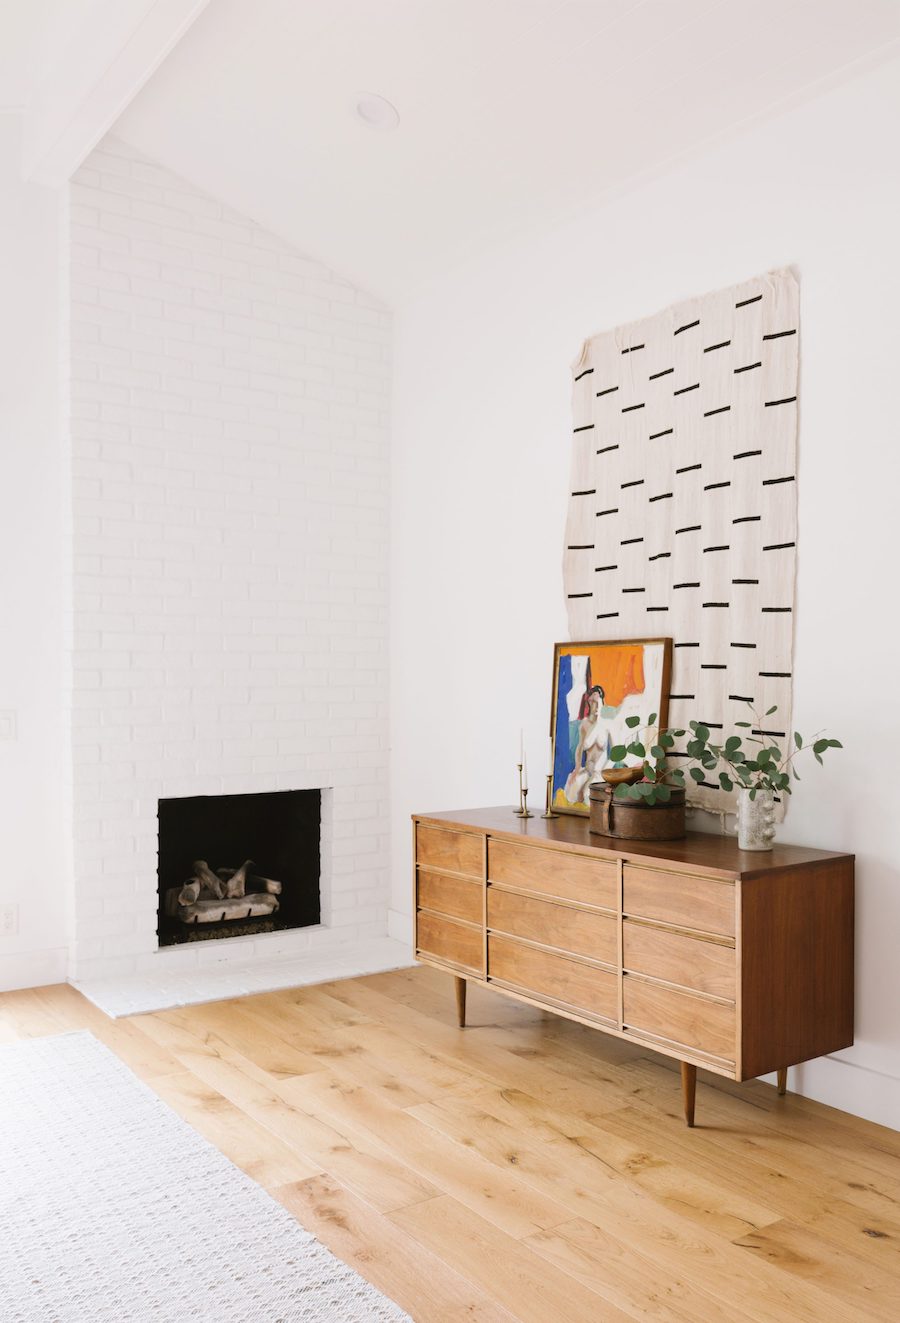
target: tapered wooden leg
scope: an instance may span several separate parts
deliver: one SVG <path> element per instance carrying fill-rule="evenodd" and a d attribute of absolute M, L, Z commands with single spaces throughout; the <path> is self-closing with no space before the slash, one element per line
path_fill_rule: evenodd
<path fill-rule="evenodd" d="M 459 1028 L 465 1027 L 466 1017 L 466 995 L 467 985 L 466 981 L 463 977 L 455 976 L 455 984 L 456 1002 Z"/>
<path fill-rule="evenodd" d="M 681 1071 L 683 1102 L 685 1120 L 688 1127 L 694 1127 L 694 1122 L 697 1066 L 682 1061 Z"/>
<path fill-rule="evenodd" d="M 777 1093 L 782 1096 L 785 1095 L 787 1086 L 787 1068 L 782 1068 L 777 1071 Z"/>

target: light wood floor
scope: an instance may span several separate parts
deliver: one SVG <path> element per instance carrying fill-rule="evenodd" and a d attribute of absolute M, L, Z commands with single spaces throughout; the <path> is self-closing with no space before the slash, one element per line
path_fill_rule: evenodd
<path fill-rule="evenodd" d="M 900 1319 L 900 1135 L 758 1083 L 736 1087 L 707 1077 L 698 1088 L 696 1130 L 682 1124 L 679 1077 L 653 1054 L 471 986 L 468 1030 L 456 1029 L 452 981 L 430 969 L 419 969 L 112 1021 L 65 985 L 0 996 L 0 1041 L 87 1027 L 181 1115 L 285 1205 L 302 1224 L 422 1323 L 615 1323 L 620 1320 L 815 1323 Z"/>

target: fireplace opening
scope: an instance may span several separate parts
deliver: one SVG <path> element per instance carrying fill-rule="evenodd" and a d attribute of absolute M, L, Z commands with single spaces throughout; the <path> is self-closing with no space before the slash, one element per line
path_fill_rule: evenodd
<path fill-rule="evenodd" d="M 318 789 L 237 795 L 183 797 L 158 801 L 158 935 L 160 947 L 186 942 L 252 935 L 314 925 L 320 923 L 320 845 L 321 793 Z"/>

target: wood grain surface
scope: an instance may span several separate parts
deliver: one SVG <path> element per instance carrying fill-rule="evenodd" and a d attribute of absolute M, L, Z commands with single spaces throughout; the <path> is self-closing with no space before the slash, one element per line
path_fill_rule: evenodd
<path fill-rule="evenodd" d="M 468 1030 L 457 1029 L 452 976 L 422 968 L 112 1021 L 68 986 L 0 995 L 0 1041 L 88 1028 L 204 1136 L 284 1204 L 300 1223 L 421 1323 L 607 1323 L 796 1323 L 891 1323 L 900 1316 L 900 1135 L 759 1082 L 736 1086 L 699 1071 L 696 1129 L 685 1129 L 678 1067 L 644 1046 L 628 1043 L 469 985 Z"/>

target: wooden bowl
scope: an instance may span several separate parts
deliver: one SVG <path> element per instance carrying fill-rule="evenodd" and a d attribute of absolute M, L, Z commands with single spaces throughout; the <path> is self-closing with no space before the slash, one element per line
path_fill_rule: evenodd
<path fill-rule="evenodd" d="M 605 769 L 601 771 L 602 780 L 607 784 L 615 786 L 622 784 L 633 784 L 643 779 L 644 775 L 643 764 L 636 766 Z"/>

